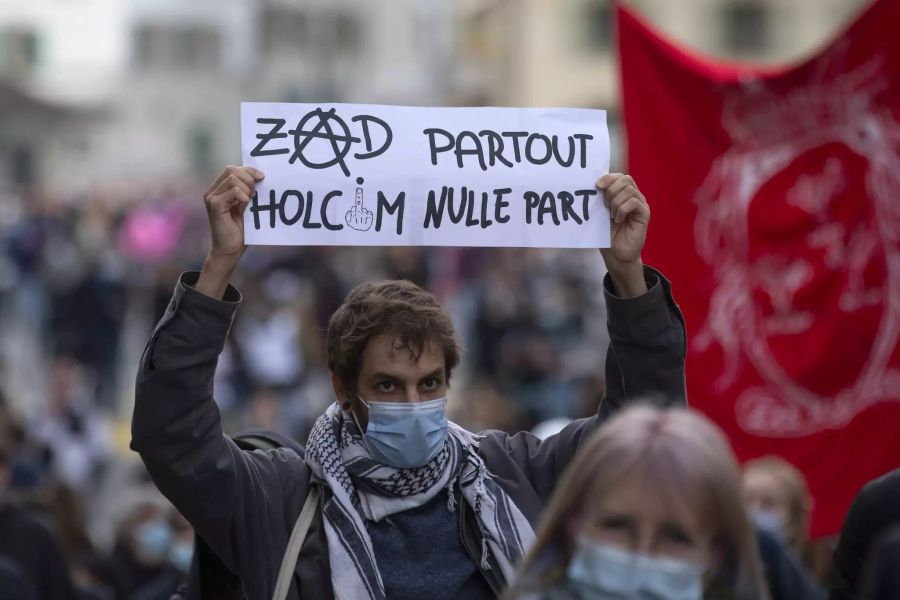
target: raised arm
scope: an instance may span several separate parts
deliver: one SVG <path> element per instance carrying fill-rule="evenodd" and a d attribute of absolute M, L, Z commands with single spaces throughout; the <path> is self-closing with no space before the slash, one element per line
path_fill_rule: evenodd
<path fill-rule="evenodd" d="M 610 211 L 611 225 L 611 248 L 599 250 L 609 273 L 604 283 L 610 341 L 606 364 L 606 393 L 599 410 L 600 417 L 608 416 L 631 400 L 652 396 L 661 396 L 674 405 L 686 403 L 684 368 L 686 345 L 683 317 L 672 297 L 669 282 L 657 272 L 643 265 L 641 255 L 651 217 L 648 202 L 630 176 L 615 173 L 602 177 L 597 184 Z"/>
<path fill-rule="evenodd" d="M 298 514 L 310 476 L 301 459 L 293 451 L 243 452 L 223 433 L 220 415 L 213 398 L 213 379 L 219 355 L 228 335 L 241 295 L 226 283 L 244 250 L 241 214 L 253 188 L 252 170 L 227 169 L 205 195 L 213 239 L 212 249 L 201 273 L 182 274 L 168 309 L 153 332 L 144 352 L 137 377 L 131 448 L 139 453 L 155 483 L 231 570 L 238 575 L 277 570 L 281 554 L 274 549 L 287 544 L 288 522 Z M 260 544 L 260 536 L 265 536 L 266 544 Z"/>

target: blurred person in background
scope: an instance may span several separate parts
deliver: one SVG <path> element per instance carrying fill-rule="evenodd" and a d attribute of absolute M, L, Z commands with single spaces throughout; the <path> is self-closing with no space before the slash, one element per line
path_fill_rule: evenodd
<path fill-rule="evenodd" d="M 612 248 L 600 250 L 608 272 L 603 284 L 608 319 L 607 394 L 592 418 L 578 420 L 543 442 L 527 432 L 511 436 L 495 430 L 478 436 L 446 421 L 446 398 L 451 373 L 458 363 L 460 349 L 451 320 L 433 296 L 410 282 L 391 281 L 358 285 L 331 318 L 326 338 L 333 399 L 314 427 L 303 457 L 292 451 L 243 452 L 224 434 L 210 383 L 241 296 L 229 282 L 244 252 L 243 212 L 262 173 L 250 168 L 228 167 L 204 194 L 213 245 L 200 273 L 184 273 L 168 311 L 148 342 L 138 373 L 131 443 L 158 485 L 233 573 L 240 577 L 248 598 L 270 598 L 291 528 L 313 488 L 323 496 L 295 568 L 290 598 L 493 598 L 500 594 L 533 536 L 533 528 L 560 475 L 584 438 L 614 411 L 644 394 L 661 393 L 676 403 L 684 403 L 684 325 L 666 279 L 640 261 L 650 210 L 630 176 L 607 174 L 596 184 L 612 214 Z"/>
<path fill-rule="evenodd" d="M 448 405 L 448 416 L 455 422 L 472 431 L 482 431 L 490 429 L 496 429 L 509 432 L 519 431 L 523 428 L 517 408 L 510 398 L 499 391 L 496 386 L 485 377 L 480 377 L 476 380 L 470 381 L 466 387 L 464 394 L 456 394 Z"/>
<path fill-rule="evenodd" d="M 46 211 L 40 223 L 42 234 L 39 272 L 45 287 L 46 299 L 46 312 L 44 324 L 48 348 L 53 355 L 78 356 L 83 366 L 84 374 L 83 383 L 93 402 L 107 411 L 113 408 L 117 377 L 117 361 L 120 337 L 125 311 L 125 267 L 113 239 L 117 215 L 101 195 L 88 202 L 57 197 L 46 198 Z"/>
<path fill-rule="evenodd" d="M 531 428 L 539 422 L 550 418 L 583 416 L 593 412 L 584 400 L 597 397 L 590 391 L 603 381 L 602 372 L 594 367 L 603 360 L 602 351 L 608 340 L 605 329 L 597 326 L 596 315 L 603 314 L 605 307 L 593 290 L 601 286 L 600 277 L 585 255 L 552 250 L 536 251 L 498 249 L 478 260 L 482 267 L 471 290 L 472 325 L 464 331 L 473 356 L 473 378 L 490 380 L 499 392 L 511 399 L 520 421 L 519 428 Z"/>
<path fill-rule="evenodd" d="M 23 503 L 50 526 L 57 534 L 64 554 L 68 560 L 70 573 L 78 600 L 112 600 L 112 590 L 101 581 L 95 572 L 95 566 L 102 561 L 102 556 L 96 549 L 86 530 L 86 521 L 81 497 L 69 484 L 54 478 L 48 478 L 39 488 L 23 496 Z"/>
<path fill-rule="evenodd" d="M 301 342 L 301 327 L 298 305 L 292 302 L 292 298 L 297 298 L 300 287 L 297 278 L 283 271 L 276 271 L 266 276 L 260 287 L 259 301 L 250 307 L 235 326 L 235 337 L 240 346 L 245 366 L 254 385 L 268 388 L 273 391 L 284 392 L 296 386 L 302 375 L 305 365 Z"/>
<path fill-rule="evenodd" d="M 88 498 L 102 470 L 110 459 L 111 447 L 107 414 L 91 395 L 90 388 L 85 380 L 85 368 L 76 359 L 66 356 L 58 356 L 52 361 L 47 412 L 33 414 L 29 428 L 33 437 L 47 449 L 49 474 L 60 479 Z"/>
<path fill-rule="evenodd" d="M 156 578 L 147 583 L 131 596 L 130 600 L 169 600 L 178 589 L 185 581 L 190 568 L 194 549 L 194 532 L 187 520 L 173 509 L 169 515 L 169 519 L 172 535 L 165 561 L 165 567 L 162 573 Z"/>
<path fill-rule="evenodd" d="M 22 420 L 8 401 L 2 389 L 0 389 L 0 443 L 7 453 L 9 473 L 8 489 L 19 491 L 33 490 L 41 483 L 46 474 L 47 453 L 45 448 L 35 446 L 28 437 Z"/>
<path fill-rule="evenodd" d="M 812 502 L 803 474 L 789 463 L 777 457 L 770 456 L 748 461 L 743 468 L 743 484 L 745 496 L 753 518 L 758 526 L 778 535 L 800 556 L 804 555 L 809 540 L 808 531 Z"/>
<path fill-rule="evenodd" d="M 507 405 L 503 411 L 484 411 L 474 429 L 495 428 L 510 432 L 531 428 L 545 415 L 590 416 L 603 387 L 603 369 L 597 369 L 608 341 L 601 288 L 604 271 L 594 252 L 523 249 L 438 248 L 372 248 L 363 256 L 353 248 L 323 247 L 290 248 L 258 247 L 247 253 L 235 281 L 249 297 L 265 297 L 266 311 L 255 314 L 255 324 L 231 335 L 217 372 L 216 393 L 226 431 L 239 431 L 252 392 L 260 386 L 275 387 L 291 409 L 287 417 L 293 430 L 305 434 L 322 411 L 331 386 L 323 352 L 327 319 L 353 285 L 363 278 L 408 278 L 433 290 L 451 314 L 467 350 L 467 360 L 455 385 L 458 393 L 487 379 Z M 146 329 L 166 311 L 174 282 L 185 265 L 200 265 L 205 254 L 203 236 L 184 235 L 204 225 L 201 214 L 186 208 L 197 184 L 190 182 L 168 190 L 145 184 L 91 191 L 77 196 L 58 192 L 36 191 L 20 198 L 15 193 L 0 200 L 0 360 L 10 377 L 4 382 L 18 409 L 27 415 L 28 437 L 47 427 L 40 422 L 54 419 L 45 408 L 59 356 L 77 362 L 78 406 L 100 415 L 131 406 L 123 401 L 132 385 L 121 376 L 141 348 Z M 258 369 L 247 349 L 259 348 L 248 335 L 282 309 L 267 290 L 276 287 L 275 293 L 299 289 L 291 304 L 299 309 L 296 321 L 303 367 Z M 16 452 L 13 478 L 16 486 L 36 485 L 53 456 L 40 454 L 32 439 L 29 452 Z M 516 365 L 519 340 L 528 340 L 530 365 Z M 506 309 L 510 313 L 490 328 L 480 326 L 498 317 L 484 313 Z M 550 364 L 533 350 L 542 348 L 561 358 Z M 297 278 L 297 284 L 280 285 L 286 272 Z M 103 475 L 99 468 L 89 478 Z"/>
<path fill-rule="evenodd" d="M 751 523 L 742 500 L 739 467 L 722 432 L 702 415 L 688 410 L 635 406 L 610 419 L 585 442 L 558 485 L 537 530 L 536 541 L 519 570 L 520 578 L 507 597 L 519 600 L 633 599 L 678 600 L 723 599 L 754 600 L 768 598 Z"/>
<path fill-rule="evenodd" d="M 29 510 L 14 502 L 9 493 L 9 484 L 11 474 L 9 456 L 4 446 L 0 445 L 0 556 L 15 564 L 27 578 L 41 600 L 71 600 L 76 597 L 63 548 L 54 532 Z"/>
<path fill-rule="evenodd" d="M 250 394 L 245 413 L 239 429 L 243 431 L 263 430 L 270 431 L 290 437 L 294 437 L 289 420 L 284 416 L 285 411 L 284 402 L 274 389 L 266 387 L 262 387 L 255 390 Z"/>
<path fill-rule="evenodd" d="M 95 555 L 95 550 L 86 529 L 86 521 L 83 504 L 83 499 L 72 486 L 63 481 L 51 480 L 44 485 L 36 499 L 54 525 L 67 556 L 76 560 L 82 560 Z"/>
<path fill-rule="evenodd" d="M 871 555 L 872 548 L 894 527 L 900 525 L 900 468 L 867 483 L 852 502 L 842 527 L 838 544 L 833 559 L 832 579 L 829 585 L 829 600 L 855 600 L 860 597 L 866 566 L 873 560 L 879 561 L 894 554 L 888 553 L 876 559 Z"/>
<path fill-rule="evenodd" d="M 172 527 L 169 517 L 169 508 L 165 502 L 158 498 L 157 491 L 144 489 L 142 494 L 135 492 L 129 501 L 132 506 L 126 507 L 119 523 L 112 553 L 107 562 L 98 569 L 103 579 L 114 590 L 114 597 L 118 600 L 126 600 L 145 586 L 161 577 L 166 570 L 173 537 Z"/>
<path fill-rule="evenodd" d="M 791 464 L 778 457 L 767 456 L 749 461 L 743 466 L 743 478 L 745 497 L 757 527 L 776 536 L 784 544 L 789 547 L 802 562 L 801 573 L 814 577 L 819 595 L 825 595 L 821 587 L 826 583 L 836 537 L 830 537 L 815 541 L 809 539 L 809 525 L 812 506 L 812 499 L 803 474 Z"/>

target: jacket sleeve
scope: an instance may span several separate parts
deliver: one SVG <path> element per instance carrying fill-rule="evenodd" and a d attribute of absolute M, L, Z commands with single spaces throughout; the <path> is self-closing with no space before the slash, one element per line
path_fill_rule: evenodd
<path fill-rule="evenodd" d="M 804 566 L 800 558 L 775 535 L 758 527 L 755 532 L 759 551 L 771 600 L 825 600 L 826 595 L 824 589 L 820 588 Z"/>
<path fill-rule="evenodd" d="M 672 296 L 669 282 L 656 270 L 645 265 L 644 271 L 648 292 L 637 298 L 623 299 L 616 296 L 608 275 L 603 279 L 610 342 L 605 365 L 606 392 L 600 402 L 597 414 L 591 417 L 574 421 L 559 433 L 542 441 L 528 431 L 509 436 L 500 432 L 487 432 L 483 446 L 499 444 L 525 472 L 540 497 L 547 501 L 556 483 L 584 440 L 604 421 L 629 403 L 646 399 L 653 399 L 672 406 L 686 406 L 685 367 L 686 337 L 683 317 Z"/>
<path fill-rule="evenodd" d="M 291 513 L 299 507 L 285 507 L 285 499 L 290 498 L 299 506 L 305 497 L 310 473 L 295 452 L 283 449 L 249 452 L 241 450 L 223 432 L 219 411 L 213 399 L 213 375 L 240 300 L 240 293 L 230 285 L 222 302 L 206 296 L 190 287 L 197 281 L 198 273 L 186 273 L 181 276 L 167 311 L 153 332 L 142 357 L 137 377 L 131 448 L 139 453 L 156 485 L 184 516 L 229 569 L 243 579 L 246 575 L 277 571 L 286 542 Z"/>

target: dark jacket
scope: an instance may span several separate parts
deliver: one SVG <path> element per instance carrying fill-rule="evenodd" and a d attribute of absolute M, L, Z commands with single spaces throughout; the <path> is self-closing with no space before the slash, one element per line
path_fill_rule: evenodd
<path fill-rule="evenodd" d="M 38 596 L 30 579 L 15 562 L 1 554 L 0 556 L 0 597 L 4 600 L 38 600 Z"/>
<path fill-rule="evenodd" d="M 142 564 L 135 555 L 124 540 L 117 540 L 109 557 L 101 560 L 97 567 L 102 580 L 111 587 L 116 598 L 130 598 L 135 592 L 156 579 L 164 572 L 165 566 L 161 564 Z"/>
<path fill-rule="evenodd" d="M 891 529 L 874 544 L 868 555 L 869 559 L 863 573 L 859 596 L 860 600 L 878 600 L 891 598 L 895 599 L 900 598 L 900 554 L 900 524 Z"/>
<path fill-rule="evenodd" d="M 8 504 L 0 508 L 0 555 L 15 563 L 29 580 L 41 600 L 71 600 L 75 594 L 63 548 L 53 532 L 25 508 Z"/>
<path fill-rule="evenodd" d="M 212 396 L 213 374 L 241 296 L 235 288 L 229 286 L 222 302 L 193 290 L 198 274 L 188 272 L 181 277 L 169 306 L 147 344 L 137 377 L 131 448 L 139 453 L 158 487 L 188 520 L 229 569 L 240 577 L 250 600 L 270 598 L 292 526 L 297 519 L 311 483 L 310 469 L 293 450 L 243 452 L 223 433 L 220 416 Z M 631 400 L 658 394 L 677 404 L 685 404 L 684 364 L 686 345 L 683 318 L 672 298 L 668 282 L 654 270 L 644 267 L 650 292 L 636 299 L 622 300 L 612 294 L 608 276 L 605 285 L 610 343 L 606 361 L 607 392 L 595 416 L 573 422 L 560 433 L 543 441 L 528 433 L 510 435 L 497 431 L 486 432 L 480 452 L 492 475 L 533 526 L 581 441 L 612 413 Z M 295 582 L 289 599 L 333 598 L 326 537 L 320 510 L 311 526 L 295 571 Z M 480 558 L 479 532 L 471 512 L 460 517 L 461 539 L 477 564 Z M 496 591 L 505 586 L 495 567 L 483 573 Z"/>
<path fill-rule="evenodd" d="M 826 593 L 810 575 L 798 556 L 776 536 L 766 529 L 756 528 L 757 543 L 767 582 L 771 600 L 825 600 Z"/>
<path fill-rule="evenodd" d="M 893 526 L 900 525 L 900 469 L 897 469 L 867 483 L 852 502 L 842 527 L 839 541 L 833 556 L 833 565 L 828 600 L 850 600 L 857 598 L 870 547 Z"/>

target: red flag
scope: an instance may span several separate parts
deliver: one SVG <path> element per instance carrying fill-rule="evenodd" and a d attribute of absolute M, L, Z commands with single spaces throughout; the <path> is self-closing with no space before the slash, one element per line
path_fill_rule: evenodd
<path fill-rule="evenodd" d="M 895 31 L 900 19 L 900 1 L 878 0 L 823 51 L 798 66 L 778 71 L 703 60 L 665 41 L 627 9 L 619 7 L 619 39 L 629 170 L 652 205 L 652 223 L 644 259 L 670 276 L 689 326 L 688 381 L 690 401 L 726 430 L 741 461 L 767 454 L 778 454 L 804 471 L 815 500 L 812 535 L 837 533 L 851 500 L 865 482 L 900 465 L 900 38 Z"/>

